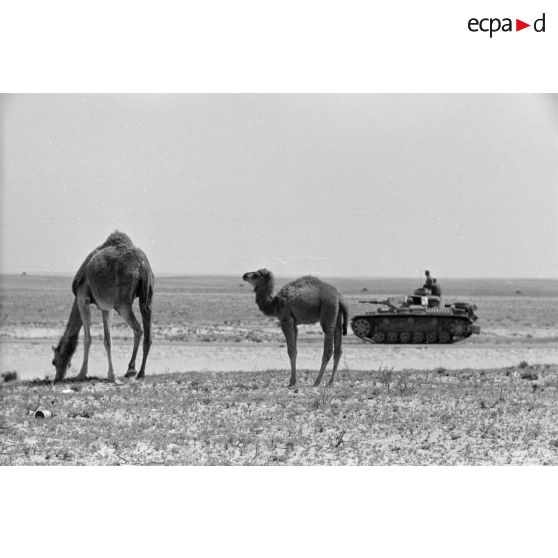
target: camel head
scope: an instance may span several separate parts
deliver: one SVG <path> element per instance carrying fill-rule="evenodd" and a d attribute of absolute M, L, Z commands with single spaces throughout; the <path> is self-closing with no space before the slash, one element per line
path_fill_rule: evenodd
<path fill-rule="evenodd" d="M 67 371 L 71 364 L 71 356 L 65 355 L 61 353 L 60 345 L 57 347 L 52 347 L 54 353 L 54 357 L 51 364 L 56 368 L 55 381 L 63 380 L 65 376 Z"/>
<path fill-rule="evenodd" d="M 243 275 L 242 279 L 252 285 L 255 289 L 262 285 L 271 284 L 273 280 L 273 276 L 271 272 L 265 268 L 252 272 L 248 272 Z"/>

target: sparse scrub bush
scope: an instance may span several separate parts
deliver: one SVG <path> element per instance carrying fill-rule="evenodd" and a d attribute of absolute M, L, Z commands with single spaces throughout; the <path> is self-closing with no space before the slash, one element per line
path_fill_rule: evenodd
<path fill-rule="evenodd" d="M 344 428 L 341 431 L 332 437 L 331 441 L 331 445 L 335 448 L 340 448 L 341 444 L 345 443 L 344 437 L 347 432 Z"/>
<path fill-rule="evenodd" d="M 408 374 L 401 374 L 396 383 L 396 388 L 399 395 L 404 396 L 413 396 L 419 393 L 422 387 L 420 380 L 416 379 L 411 379 Z"/>
<path fill-rule="evenodd" d="M 337 395 L 333 387 L 325 386 L 321 388 L 318 395 L 312 402 L 311 407 L 316 410 L 321 409 L 325 409 L 331 405 L 336 396 Z"/>
<path fill-rule="evenodd" d="M 3 382 L 7 383 L 8 382 L 16 381 L 18 377 L 18 375 L 17 371 L 13 370 L 14 371 L 7 371 L 3 373 L 2 373 L 1 377 Z"/>
<path fill-rule="evenodd" d="M 378 379 L 381 384 L 386 388 L 388 395 L 390 392 L 391 385 L 393 381 L 393 373 L 394 367 L 390 368 L 382 366 L 380 366 L 378 372 Z"/>

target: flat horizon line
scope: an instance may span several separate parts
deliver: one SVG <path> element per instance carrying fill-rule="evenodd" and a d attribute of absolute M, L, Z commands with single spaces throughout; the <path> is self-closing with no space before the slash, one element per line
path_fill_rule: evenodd
<path fill-rule="evenodd" d="M 500 281 L 505 280 L 523 281 L 534 280 L 558 280 L 558 276 L 553 277 L 549 276 L 530 277 L 528 276 L 517 277 L 511 276 L 437 276 L 442 280 L 496 280 Z M 73 278 L 76 272 L 0 272 L 0 277 L 30 277 Z M 241 279 L 242 275 L 238 275 L 231 273 L 181 273 L 170 272 L 166 273 L 157 273 L 154 277 L 173 279 L 171 278 L 222 277 L 228 277 Z M 417 280 L 419 277 L 400 276 L 351 275 L 319 274 L 320 276 L 337 279 L 379 280 Z M 273 273 L 276 278 L 289 278 L 303 276 L 299 274 L 295 275 L 281 274 Z M 314 273 L 310 273 L 307 275 L 318 275 Z"/>

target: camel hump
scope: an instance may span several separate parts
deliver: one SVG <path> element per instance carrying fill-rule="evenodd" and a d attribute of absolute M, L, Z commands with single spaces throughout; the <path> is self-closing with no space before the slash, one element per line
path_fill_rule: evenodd
<path fill-rule="evenodd" d="M 335 286 L 329 284 L 314 276 L 310 275 L 299 277 L 299 278 L 285 285 L 282 290 L 287 289 L 292 292 L 297 292 L 312 291 L 318 293 L 329 293 L 328 298 L 332 298 L 333 294 L 338 292 Z"/>
<path fill-rule="evenodd" d="M 327 283 L 325 283 L 320 279 L 314 276 L 310 275 L 307 275 L 300 277 L 291 283 L 293 284 L 300 285 L 302 285 L 319 286 L 323 285 L 327 285 Z"/>
<path fill-rule="evenodd" d="M 316 277 L 308 275 L 299 278 L 283 286 L 277 294 L 280 299 L 291 300 L 306 299 L 310 302 L 320 300 L 320 295 L 323 288 L 329 286 Z"/>
<path fill-rule="evenodd" d="M 297 309 L 295 313 L 299 323 L 315 323 L 314 317 L 325 313 L 335 316 L 339 310 L 339 304 L 342 297 L 340 293 L 336 287 L 313 276 L 308 275 L 299 278 L 287 284 L 279 291 L 275 297 L 280 308 L 288 307 Z"/>
<path fill-rule="evenodd" d="M 72 291 L 75 297 L 78 287 L 86 280 L 88 267 L 93 257 L 98 255 L 102 251 L 109 256 L 123 255 L 130 257 L 137 250 L 128 235 L 118 230 L 109 235 L 103 244 L 94 249 L 85 259 L 74 277 L 72 284 Z M 143 259 L 147 260 L 142 251 Z"/>
<path fill-rule="evenodd" d="M 103 244 L 98 247 L 97 251 L 106 247 L 113 246 L 117 247 L 120 246 L 130 248 L 134 247 L 133 243 L 128 235 L 122 232 L 117 230 L 109 235 Z"/>

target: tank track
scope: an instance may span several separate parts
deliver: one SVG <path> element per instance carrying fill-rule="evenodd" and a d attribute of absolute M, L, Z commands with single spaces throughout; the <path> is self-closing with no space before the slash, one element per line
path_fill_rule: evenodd
<path fill-rule="evenodd" d="M 450 344 L 463 340 L 472 335 L 475 327 L 468 318 L 453 315 L 443 312 L 431 312 L 427 315 L 400 315 L 392 314 L 355 316 L 351 321 L 351 327 L 356 336 L 368 342 L 379 344 Z"/>

